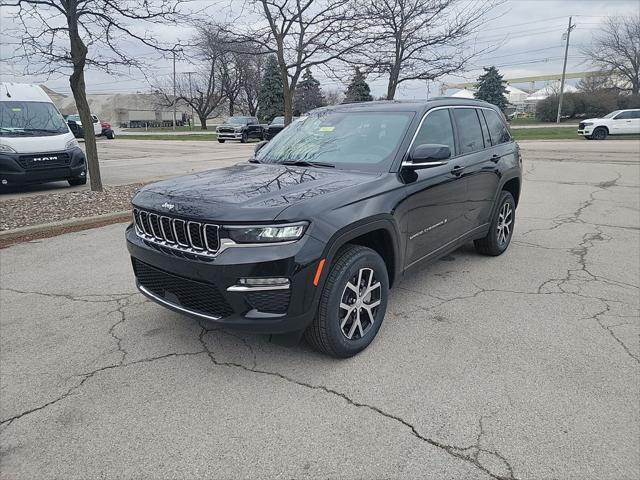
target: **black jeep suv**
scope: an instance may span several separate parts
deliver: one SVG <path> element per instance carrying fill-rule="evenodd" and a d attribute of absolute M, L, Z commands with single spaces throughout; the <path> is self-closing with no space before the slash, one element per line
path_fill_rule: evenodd
<path fill-rule="evenodd" d="M 352 356 L 367 347 L 379 330 L 385 314 L 389 289 L 411 268 L 419 268 L 472 240 L 480 253 L 499 256 L 510 245 L 521 186 L 521 157 L 500 111 L 489 103 L 440 97 L 426 103 L 372 102 L 321 108 L 292 124 L 269 143 L 259 144 L 254 158 L 234 166 L 163 181 L 142 188 L 132 201 L 134 222 L 125 232 L 139 289 L 151 299 L 175 311 L 232 328 L 275 335 L 284 341 L 299 340 L 303 333 L 314 347 L 336 357 Z"/>

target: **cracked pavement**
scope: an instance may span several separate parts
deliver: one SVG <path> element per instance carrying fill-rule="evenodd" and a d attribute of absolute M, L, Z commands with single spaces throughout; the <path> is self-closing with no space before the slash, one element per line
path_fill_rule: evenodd
<path fill-rule="evenodd" d="M 634 479 L 640 477 L 640 302 L 640 143 L 632 142 L 522 142 L 526 176 L 512 244 L 505 255 L 495 258 L 481 257 L 468 245 L 406 279 L 391 293 L 387 315 L 375 343 L 358 357 L 340 361 L 321 356 L 304 344 L 292 348 L 273 345 L 264 337 L 225 330 L 178 315 L 152 303 L 136 292 L 120 224 L 17 245 L 0 251 L 0 479 L 72 478 L 395 478 L 472 479 Z M 580 151 L 584 144 L 597 145 L 590 151 Z"/>

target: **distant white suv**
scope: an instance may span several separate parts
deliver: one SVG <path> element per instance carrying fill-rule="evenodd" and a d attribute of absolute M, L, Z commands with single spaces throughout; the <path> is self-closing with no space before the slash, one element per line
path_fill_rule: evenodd
<path fill-rule="evenodd" d="M 609 135 L 636 135 L 640 134 L 640 109 L 628 109 L 626 110 L 619 110 L 612 112 L 601 118 L 594 118 L 585 120 L 579 123 L 577 134 L 589 139 L 604 140 Z"/>

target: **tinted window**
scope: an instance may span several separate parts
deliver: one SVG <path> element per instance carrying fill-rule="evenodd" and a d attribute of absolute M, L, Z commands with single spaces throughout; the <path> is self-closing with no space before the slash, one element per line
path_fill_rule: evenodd
<path fill-rule="evenodd" d="M 636 110 L 632 111 L 632 118 L 636 119 L 640 119 L 640 110 Z"/>
<path fill-rule="evenodd" d="M 0 136 L 23 136 L 28 134 L 37 135 L 50 133 L 55 134 L 65 133 L 69 131 L 64 119 L 52 103 L 40 102 L 6 101 L 0 102 Z"/>
<path fill-rule="evenodd" d="M 632 117 L 632 112 L 630 111 L 625 111 L 627 112 L 622 112 L 615 117 L 614 120 L 618 120 L 631 119 Z"/>
<path fill-rule="evenodd" d="M 424 144 L 440 144 L 449 146 L 451 150 L 452 156 L 455 155 L 455 147 L 453 130 L 448 109 L 442 109 L 429 112 L 418 132 L 413 145 L 415 147 Z"/>
<path fill-rule="evenodd" d="M 357 112 L 326 111 L 304 117 L 294 122 L 280 133 L 256 154 L 258 162 L 280 164 L 285 162 L 304 161 L 328 163 L 339 167 L 373 171 L 378 171 L 382 163 L 392 159 L 406 131 L 413 114 L 404 112 Z"/>
<path fill-rule="evenodd" d="M 491 145 L 495 145 L 503 143 L 507 143 L 511 140 L 509 130 L 496 112 L 491 110 L 481 110 L 486 120 L 489 130 L 491 138 Z"/>
<path fill-rule="evenodd" d="M 471 108 L 455 108 L 453 112 L 457 127 L 461 150 L 462 154 L 478 151 L 484 148 L 483 136 L 478 116 L 475 109 Z"/>

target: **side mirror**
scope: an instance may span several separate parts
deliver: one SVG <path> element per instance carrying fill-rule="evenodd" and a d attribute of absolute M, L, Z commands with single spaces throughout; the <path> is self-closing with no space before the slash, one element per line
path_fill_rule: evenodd
<path fill-rule="evenodd" d="M 451 156 L 451 151 L 448 145 L 434 144 L 422 144 L 413 149 L 409 156 L 409 161 L 403 162 L 402 166 L 404 167 L 416 169 L 433 167 L 447 164 Z"/>
<path fill-rule="evenodd" d="M 268 140 L 264 140 L 262 141 L 261 141 L 255 145 L 254 154 L 257 154 L 261 148 L 262 149 L 268 142 Z"/>

